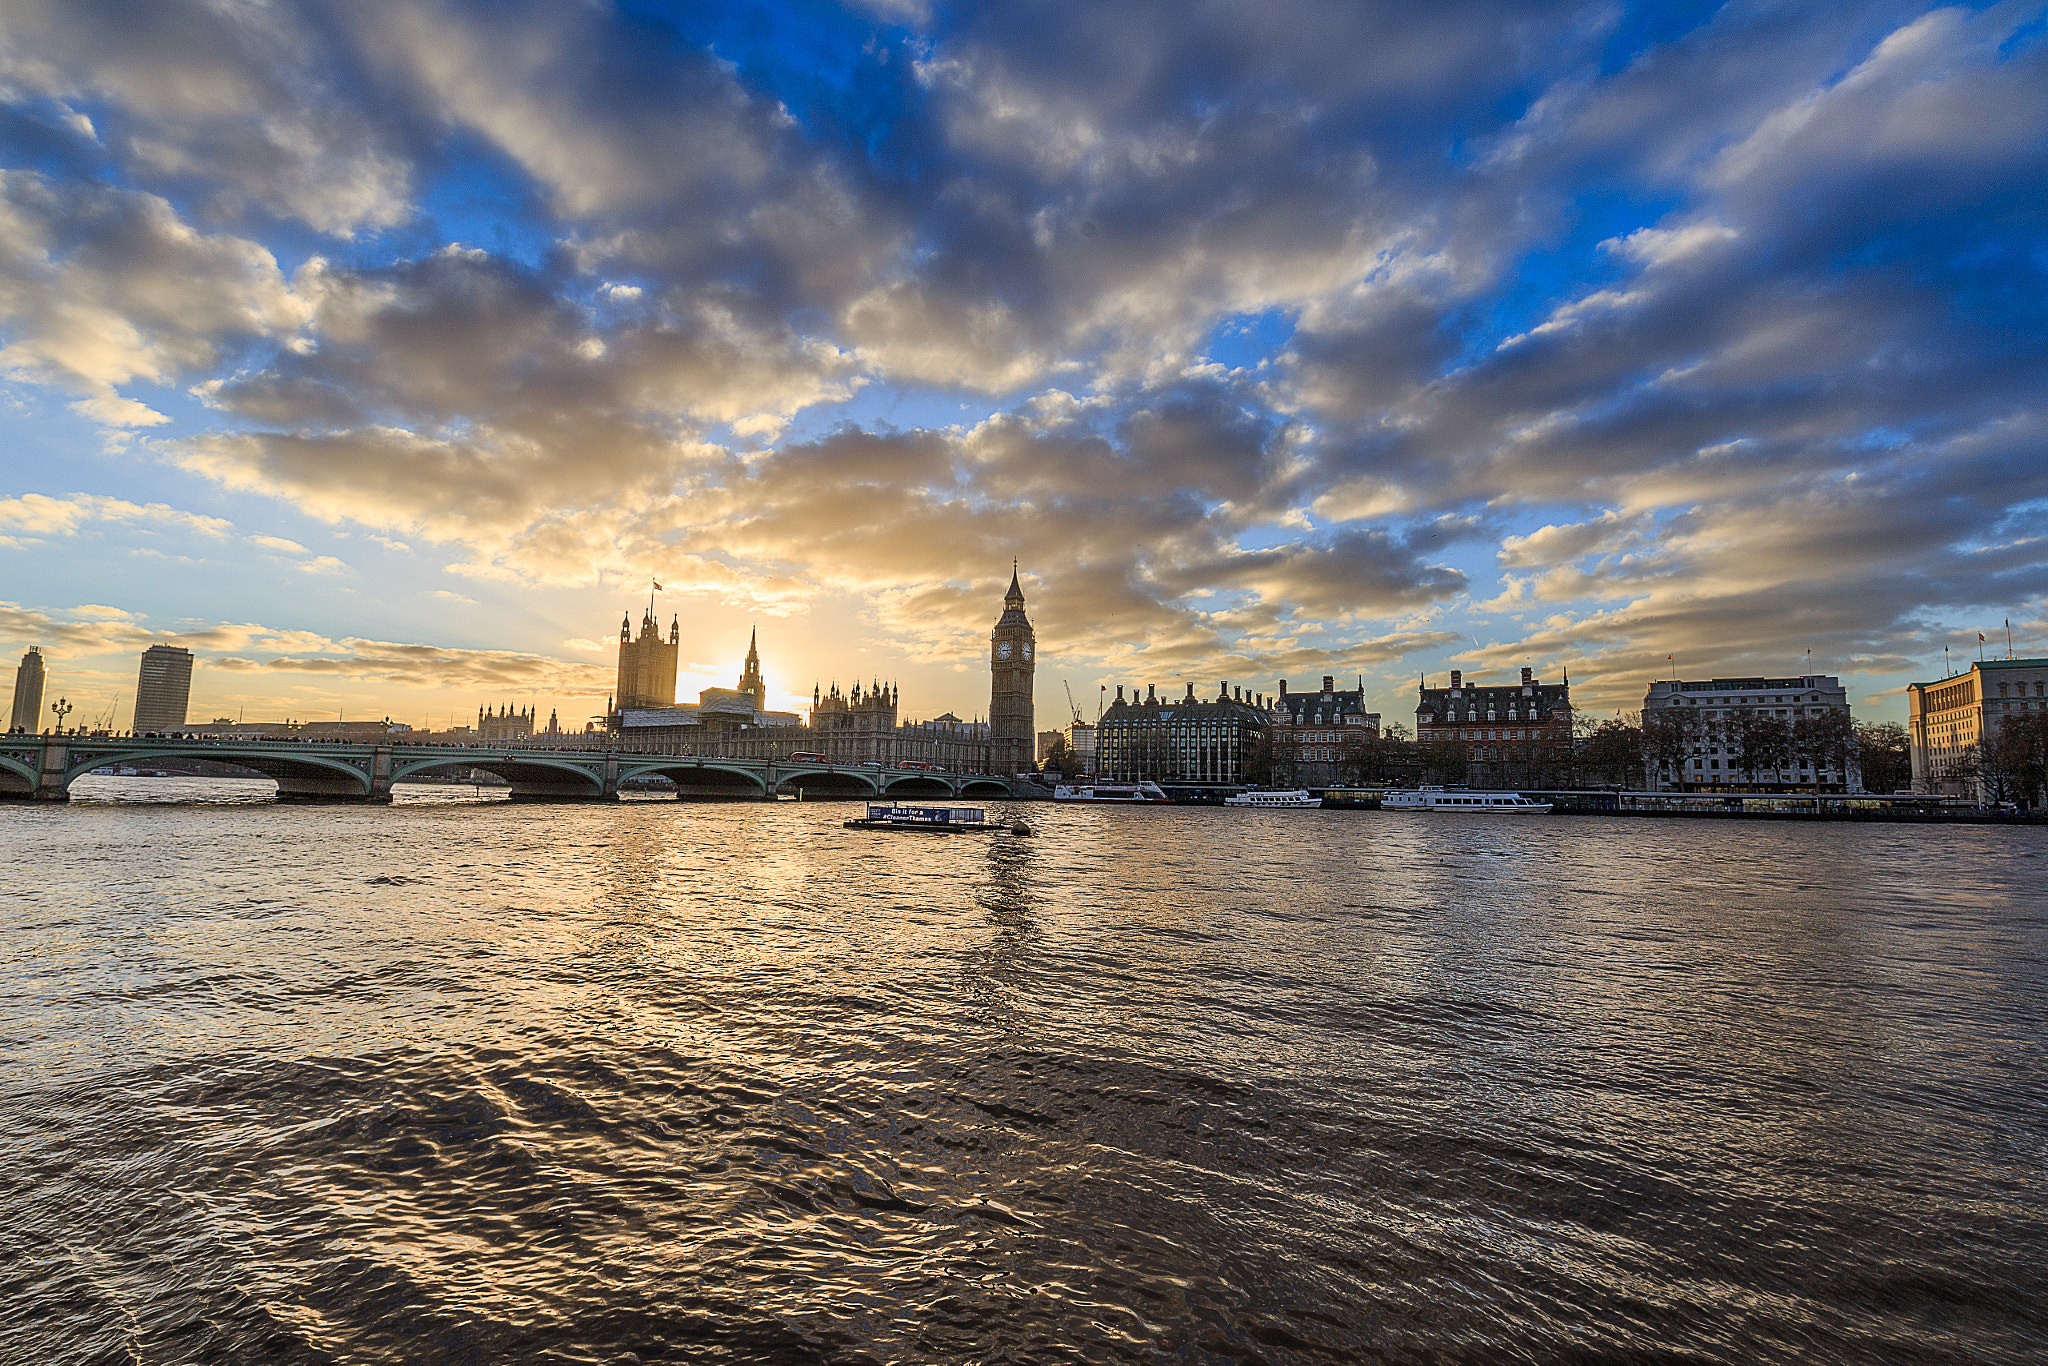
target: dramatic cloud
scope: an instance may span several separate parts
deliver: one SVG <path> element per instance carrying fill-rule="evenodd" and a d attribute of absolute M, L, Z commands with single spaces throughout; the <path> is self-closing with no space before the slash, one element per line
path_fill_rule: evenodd
<path fill-rule="evenodd" d="M 0 365 L 22 395 L 50 389 L 95 424 L 130 429 L 138 469 L 415 546 L 473 584 L 607 589 L 654 572 L 695 600 L 788 615 L 825 596 L 859 602 L 863 637 L 902 657 L 973 666 L 1012 556 L 1030 566 L 1041 637 L 1104 670 L 1231 678 L 1461 660 L 1476 668 L 1567 664 L 1603 704 L 1679 653 L 1696 672 L 1816 664 L 1879 675 L 1910 669 L 1972 613 L 2039 620 L 2048 590 L 2048 196 L 2048 46 L 2037 9 L 1993 8 L 1284 3 L 812 7 L 803 16 L 560 1 L 116 5 L 16 4 L 0 24 L 0 89 L 18 150 L 0 168 Z M 150 520 L 145 498 L 122 506 L 0 504 L 7 544 Z M 341 562 L 265 534 L 244 551 L 320 574 Z"/>

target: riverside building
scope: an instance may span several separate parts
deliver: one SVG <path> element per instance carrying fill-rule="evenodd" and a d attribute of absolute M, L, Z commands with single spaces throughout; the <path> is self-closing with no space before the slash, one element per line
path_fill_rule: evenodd
<path fill-rule="evenodd" d="M 1364 689 L 1336 690 L 1334 676 L 1323 676 L 1320 692 L 1290 692 L 1286 679 L 1278 680 L 1278 695 L 1271 708 L 1271 725 L 1276 752 L 1284 752 L 1292 762 L 1293 781 L 1305 788 L 1324 788 L 1348 781 L 1344 762 L 1347 748 L 1380 735 L 1381 715 L 1366 710 Z"/>
<path fill-rule="evenodd" d="M 947 713 L 926 721 L 900 721 L 900 688 L 877 680 L 842 691 L 838 684 L 815 686 L 809 714 L 765 710 L 766 687 L 759 660 L 757 637 L 751 640 L 737 689 L 703 689 L 697 702 L 617 709 L 613 714 L 614 740 L 623 748 L 637 752 L 784 760 L 803 753 L 833 764 L 898 766 L 922 764 L 955 772 L 1012 774 L 1030 768 L 1033 750 L 1031 687 L 1035 664 L 1035 634 L 1024 612 L 1024 599 L 1014 572 L 991 642 L 991 698 L 1005 720 L 969 721 Z M 589 743 L 578 737 L 563 737 L 561 744 Z M 653 630 L 650 616 L 643 624 L 643 640 Z M 673 627 L 667 649 L 679 637 Z M 626 670 L 621 662 L 622 697 Z M 622 662 L 628 644 L 622 636 Z"/>
<path fill-rule="evenodd" d="M 1419 687 L 1415 730 L 1420 745 L 1451 747 L 1464 761 L 1467 782 L 1474 786 L 1517 785 L 1548 781 L 1570 761 L 1573 723 L 1568 670 L 1560 684 L 1543 683 L 1525 666 L 1517 683 L 1487 686 L 1467 681 L 1462 671 L 1451 671 L 1448 688 Z"/>
<path fill-rule="evenodd" d="M 159 645 L 150 647 L 142 653 L 135 696 L 132 729 L 138 733 L 175 731 L 185 726 L 188 712 L 193 660 L 191 653 L 184 648 Z"/>
<path fill-rule="evenodd" d="M 1036 769 L 1034 719 L 1035 633 L 1025 613 L 1025 602 L 1013 560 L 1013 576 L 1004 600 L 1004 609 L 991 631 L 991 699 L 988 717 L 996 773 L 1017 774 Z"/>
<path fill-rule="evenodd" d="M 1649 685 L 1642 708 L 1646 728 L 1667 717 L 1675 718 L 1671 751 L 1646 755 L 1646 782 L 1650 791 L 1713 792 L 1718 791 L 1848 793 L 1862 792 L 1860 775 L 1848 742 L 1850 706 L 1845 689 L 1836 676 L 1808 676 L 1656 681 Z M 1843 740 L 1832 755 L 1792 742 L 1771 757 L 1768 766 L 1754 766 L 1754 756 L 1745 754 L 1741 737 L 1752 717 L 1782 722 L 1795 738 L 1801 722 L 1812 723 L 1827 717 L 1837 718 Z"/>
<path fill-rule="evenodd" d="M 1096 729 L 1096 779 L 1113 783 L 1146 781 L 1187 786 L 1238 786 L 1244 782 L 1245 765 L 1254 744 L 1271 722 L 1271 713 L 1224 680 L 1216 697 L 1206 701 L 1197 698 L 1191 681 L 1183 699 L 1162 701 L 1149 684 L 1143 701 L 1138 700 L 1135 685 L 1127 702 L 1121 684 Z"/>
<path fill-rule="evenodd" d="M 1982 764 L 1983 747 L 1994 739 L 2004 717 L 2024 712 L 2048 710 L 2048 658 L 1975 661 L 1966 671 L 1934 682 L 1909 684 L 1907 691 L 1909 712 L 1908 726 L 1912 777 L 1916 792 L 1989 800 Z"/>
<path fill-rule="evenodd" d="M 45 684 L 45 673 L 43 659 L 38 649 L 31 647 L 24 654 L 18 667 L 15 680 L 9 729 L 13 732 L 39 733 L 42 727 L 41 713 Z"/>

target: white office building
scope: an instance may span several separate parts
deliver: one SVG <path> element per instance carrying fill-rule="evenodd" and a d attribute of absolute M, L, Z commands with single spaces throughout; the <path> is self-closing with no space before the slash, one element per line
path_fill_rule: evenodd
<path fill-rule="evenodd" d="M 1685 717 L 1686 753 L 1678 755 L 1650 753 L 1646 762 L 1648 786 L 1651 791 L 1716 792 L 1862 792 L 1860 773 L 1851 753 L 1847 761 L 1820 758 L 1794 745 L 1768 768 L 1752 768 L 1739 739 L 1747 717 L 1768 717 L 1794 728 L 1800 721 L 1835 714 L 1846 724 L 1851 710 L 1844 686 L 1833 676 L 1656 681 L 1649 686 L 1643 712 L 1646 733 L 1664 716 Z"/>

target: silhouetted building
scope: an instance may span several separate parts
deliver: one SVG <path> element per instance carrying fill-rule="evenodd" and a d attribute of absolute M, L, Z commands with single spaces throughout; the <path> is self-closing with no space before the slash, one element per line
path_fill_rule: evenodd
<path fill-rule="evenodd" d="M 18 667 L 14 687 L 9 730 L 37 733 L 42 729 L 42 701 L 45 683 L 45 673 L 43 659 L 38 649 L 31 647 L 24 654 Z"/>
<path fill-rule="evenodd" d="M 765 711 L 765 682 L 762 675 L 757 645 L 757 629 L 750 629 L 750 641 L 737 690 L 750 696 L 756 711 Z"/>
<path fill-rule="evenodd" d="M 191 653 L 184 648 L 160 645 L 149 647 L 141 657 L 134 707 L 133 728 L 136 732 L 160 732 L 177 730 L 185 725 L 188 710 L 193 661 Z"/>
<path fill-rule="evenodd" d="M 1272 705 L 1272 733 L 1276 756 L 1283 756 L 1292 774 L 1291 782 L 1305 788 L 1323 788 L 1355 780 L 1355 774 L 1346 771 L 1346 751 L 1352 747 L 1379 736 L 1381 717 L 1366 710 L 1364 689 L 1336 690 L 1334 676 L 1323 676 L 1320 692 L 1289 692 L 1286 680 L 1279 680 L 1279 692 Z"/>
<path fill-rule="evenodd" d="M 630 709 L 668 708 L 675 705 L 679 652 L 679 624 L 673 617 L 668 639 L 663 641 L 650 607 L 644 614 L 638 638 L 633 636 L 629 619 L 623 619 L 620 636 L 614 706 L 620 713 Z"/>
<path fill-rule="evenodd" d="M 992 759 L 996 773 L 1013 774 L 1035 769 L 1033 758 L 1035 743 L 1033 695 L 1035 634 L 1024 611 L 1025 602 L 1013 562 L 1013 577 L 1004 601 L 1004 610 L 991 633 L 991 699 L 989 723 L 993 748 Z"/>
<path fill-rule="evenodd" d="M 1184 699 L 1161 701 L 1151 685 L 1143 702 L 1137 700 L 1134 686 L 1128 703 L 1121 685 L 1095 731 L 1095 778 L 1118 783 L 1141 781 L 1193 786 L 1236 786 L 1245 782 L 1245 767 L 1253 746 L 1272 720 L 1270 714 L 1225 681 L 1215 699 L 1205 702 L 1198 699 L 1190 682 Z"/>
<path fill-rule="evenodd" d="M 535 713 L 533 708 L 519 709 L 501 705 L 495 713 L 484 707 L 480 707 L 476 730 L 478 743 L 486 745 L 516 744 L 531 739 L 534 735 Z"/>
<path fill-rule="evenodd" d="M 855 764 L 894 758 L 893 746 L 889 744 L 898 726 L 899 689 L 894 685 L 872 681 L 865 690 L 857 681 L 848 693 L 842 694 L 836 681 L 824 692 L 815 685 L 808 730 L 809 742 L 802 749 L 824 755 L 832 762 Z"/>
<path fill-rule="evenodd" d="M 1573 714 L 1569 696 L 1568 672 L 1560 684 L 1541 684 L 1525 666 L 1518 683 L 1496 686 L 1467 685 L 1461 671 L 1451 671 L 1449 688 L 1420 687 L 1416 715 L 1418 742 L 1425 747 L 1452 747 L 1463 761 L 1466 781 L 1475 787 L 1491 784 L 1520 785 L 1552 781 L 1570 763 Z"/>

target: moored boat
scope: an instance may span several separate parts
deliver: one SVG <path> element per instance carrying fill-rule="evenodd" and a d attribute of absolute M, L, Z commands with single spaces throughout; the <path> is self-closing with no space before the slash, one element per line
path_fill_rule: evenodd
<path fill-rule="evenodd" d="M 869 803 L 864 817 L 847 820 L 842 824 L 848 829 L 911 831 L 942 834 L 1001 831 L 1010 827 L 986 820 L 985 809 L 974 807 L 907 806 L 891 803 Z"/>
<path fill-rule="evenodd" d="M 1223 804 L 1227 806 L 1263 809 L 1306 809 L 1321 808 L 1323 801 L 1306 790 L 1252 790 L 1233 794 L 1224 798 Z"/>
<path fill-rule="evenodd" d="M 1382 810 L 1417 810 L 1507 814 L 1546 814 L 1552 810 L 1552 803 L 1535 801 L 1516 792 L 1500 791 L 1448 790 L 1439 786 L 1423 786 L 1414 790 L 1388 790 L 1380 802 Z"/>
<path fill-rule="evenodd" d="M 1055 788 L 1053 796 L 1055 801 L 1112 804 L 1170 804 L 1172 799 L 1154 783 L 1146 781 L 1134 784 L 1061 785 Z"/>

